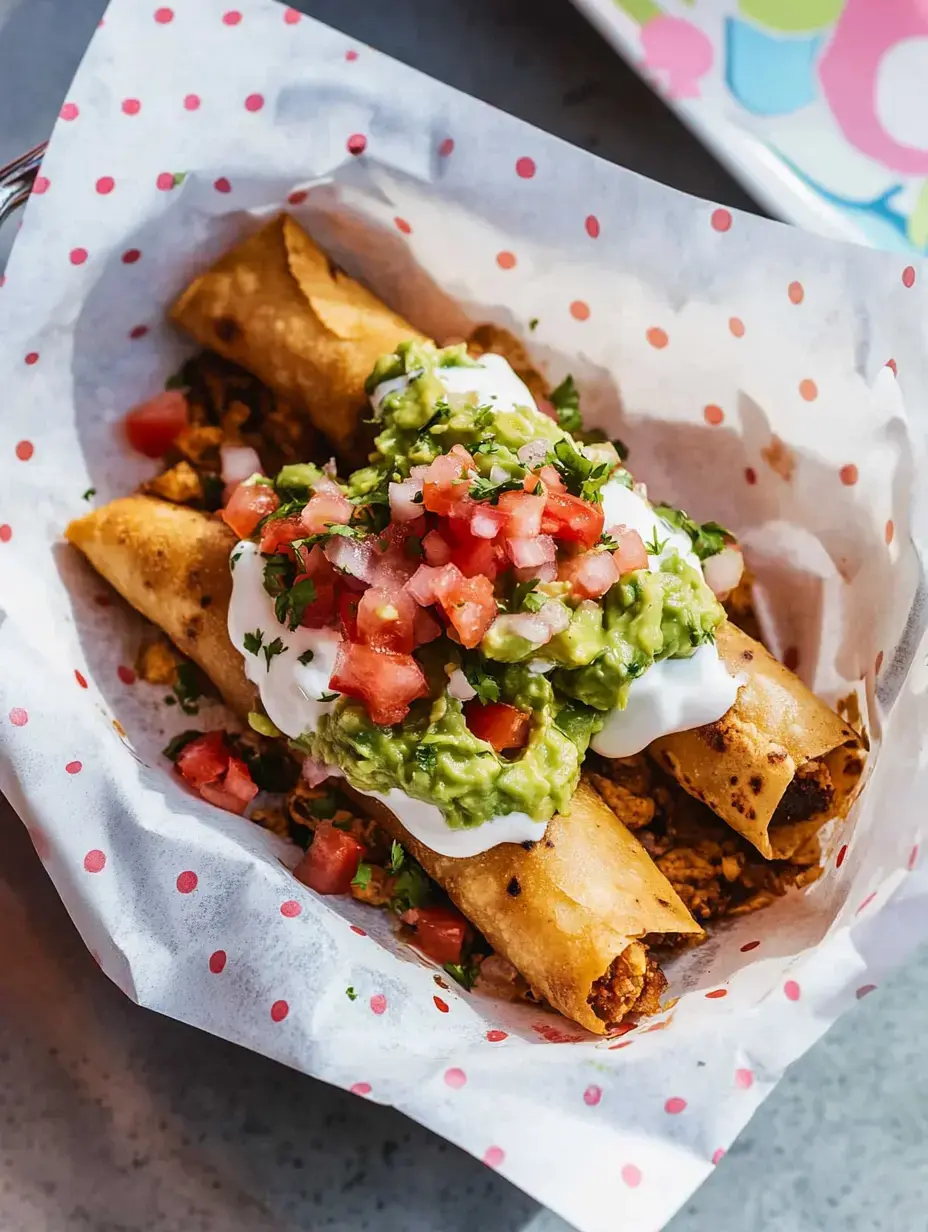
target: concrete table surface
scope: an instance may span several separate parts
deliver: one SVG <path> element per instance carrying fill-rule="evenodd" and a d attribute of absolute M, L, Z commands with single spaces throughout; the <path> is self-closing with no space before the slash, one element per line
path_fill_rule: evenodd
<path fill-rule="evenodd" d="M 0 1227 L 6 1232 L 301 1232 L 323 1228 L 388 1232 L 566 1232 L 566 1225 L 479 1163 L 402 1117 L 131 1004 L 100 972 L 84 949 L 14 814 L 0 800 Z M 928 1105 L 928 1067 L 921 1057 L 920 1026 L 928 1009 L 928 961 L 923 957 L 866 1000 L 790 1071 L 708 1182 L 669 1226 L 669 1232 L 907 1232 L 928 1226 L 923 1196 L 928 1178 L 925 1109 Z M 563 0 L 303 0 L 297 6 L 408 63 L 601 155 L 688 191 L 750 210 L 750 201 Z M 103 0 L 0 0 L 0 164 L 47 135 L 74 69 L 104 7 Z"/>

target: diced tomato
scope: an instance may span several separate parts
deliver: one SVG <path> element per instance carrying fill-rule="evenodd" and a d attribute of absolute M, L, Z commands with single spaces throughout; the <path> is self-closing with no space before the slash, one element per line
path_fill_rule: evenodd
<path fill-rule="evenodd" d="M 328 491 L 314 494 L 303 509 L 301 516 L 305 535 L 321 534 L 331 525 L 336 524 L 347 525 L 352 518 L 353 507 L 349 500 L 340 492 Z"/>
<path fill-rule="evenodd" d="M 359 641 L 358 632 L 358 612 L 360 597 L 358 593 L 343 589 L 338 600 L 338 613 L 343 632 L 348 641 L 355 642 Z"/>
<path fill-rule="evenodd" d="M 140 404 L 128 412 L 124 421 L 126 436 L 132 448 L 150 458 L 159 458 L 163 456 L 180 433 L 188 424 L 189 407 L 184 393 L 177 390 L 167 390 Z"/>
<path fill-rule="evenodd" d="M 494 540 L 506 524 L 506 514 L 500 506 L 485 502 L 475 502 L 470 516 L 469 529 L 471 536 L 485 540 Z"/>
<path fill-rule="evenodd" d="M 604 594 L 619 580 L 620 572 L 613 555 L 606 551 L 589 551 L 572 557 L 562 558 L 558 566 L 558 580 L 569 582 L 574 595 L 582 599 L 594 599 Z"/>
<path fill-rule="evenodd" d="M 647 568 L 649 563 L 648 554 L 641 536 L 637 531 L 623 526 L 609 530 L 612 537 L 617 541 L 619 546 L 612 554 L 620 574 Z"/>
<path fill-rule="evenodd" d="M 467 921 L 457 910 L 449 906 L 433 905 L 411 909 L 403 914 L 402 920 L 415 929 L 414 945 L 430 958 L 440 965 L 460 963 L 463 945 L 469 929 Z"/>
<path fill-rule="evenodd" d="M 545 498 L 524 492 L 505 492 L 499 498 L 499 509 L 506 516 L 505 533 L 507 537 L 524 538 L 532 538 L 540 534 L 542 518 L 545 510 Z"/>
<path fill-rule="evenodd" d="M 220 516 L 241 539 L 248 538 L 254 533 L 260 521 L 279 507 L 279 498 L 270 485 L 241 483 L 235 489 Z"/>
<path fill-rule="evenodd" d="M 568 493 L 548 492 L 546 499 L 541 531 L 563 541 L 579 543 L 588 548 L 595 544 L 603 532 L 604 516 L 602 506 L 590 503 Z"/>
<path fill-rule="evenodd" d="M 367 646 L 343 643 L 339 649 L 334 671 L 330 681 L 330 688 L 346 695 L 363 701 L 373 722 L 388 727 L 405 719 L 411 700 L 428 695 L 427 683 L 420 667 L 411 655 L 377 651 Z"/>
<path fill-rule="evenodd" d="M 293 870 L 295 877 L 308 887 L 321 894 L 346 894 L 350 892 L 351 883 L 357 874 L 358 867 L 365 853 L 364 845 L 352 835 L 336 828 L 329 822 L 323 822 L 316 826 L 313 842 Z"/>
<path fill-rule="evenodd" d="M 265 524 L 260 536 L 259 547 L 262 554 L 273 554 L 288 549 L 291 542 L 297 539 L 305 538 L 307 533 L 299 515 L 273 519 Z"/>
<path fill-rule="evenodd" d="M 411 596 L 402 590 L 389 590 L 378 587 L 371 587 L 362 594 L 357 611 L 357 628 L 359 641 L 372 648 L 398 654 L 409 655 L 414 647 L 414 624 L 417 607 Z"/>
<path fill-rule="evenodd" d="M 469 495 L 470 484 L 465 472 L 472 470 L 474 465 L 471 455 L 461 445 L 455 445 L 449 454 L 437 456 L 429 466 L 423 477 L 423 503 L 426 510 L 445 516 L 466 513 L 473 503 Z"/>
<path fill-rule="evenodd" d="M 442 626 L 423 608 L 417 607 L 414 618 L 414 640 L 416 647 L 430 643 L 442 634 Z"/>
<path fill-rule="evenodd" d="M 449 562 L 451 558 L 451 548 L 438 531 L 432 530 L 423 538 L 422 544 L 425 560 L 429 566 L 440 566 Z"/>
<path fill-rule="evenodd" d="M 527 743 L 531 721 L 531 714 L 501 702 L 482 704 L 475 699 L 464 706 L 465 719 L 469 728 L 475 736 L 488 742 L 498 751 L 522 748 Z"/>
<path fill-rule="evenodd" d="M 498 572 L 496 552 L 492 541 L 468 535 L 465 540 L 451 549 L 451 561 L 466 578 L 475 577 L 483 575 L 492 581 L 496 578 Z"/>
<path fill-rule="evenodd" d="M 243 800 L 233 793 L 224 789 L 219 783 L 203 784 L 199 789 L 200 796 L 208 802 L 219 808 L 239 815 L 243 814 L 247 805 L 247 801 Z"/>
<path fill-rule="evenodd" d="M 225 734 L 221 731 L 212 731 L 200 736 L 186 744 L 177 756 L 175 763 L 176 770 L 193 786 L 199 790 L 204 784 L 217 782 L 228 769 L 231 753 L 226 741 Z"/>
<path fill-rule="evenodd" d="M 456 632 L 462 645 L 469 649 L 477 646 L 498 612 L 492 581 L 485 575 L 470 577 L 460 576 L 460 580 L 453 580 L 441 586 L 442 593 L 437 597 L 444 612 Z"/>
<path fill-rule="evenodd" d="M 406 584 L 405 589 L 420 606 L 429 606 L 439 601 L 440 597 L 463 576 L 456 566 L 450 563 L 442 566 L 421 565 Z"/>
<path fill-rule="evenodd" d="M 540 469 L 539 476 L 545 487 L 548 492 L 566 492 L 567 490 L 560 474 L 554 466 L 547 464 Z"/>
<path fill-rule="evenodd" d="M 223 782 L 223 788 L 242 802 L 243 806 L 252 800 L 258 793 L 258 788 L 252 778 L 247 765 L 242 759 L 233 754 L 230 758 L 228 767 Z"/>

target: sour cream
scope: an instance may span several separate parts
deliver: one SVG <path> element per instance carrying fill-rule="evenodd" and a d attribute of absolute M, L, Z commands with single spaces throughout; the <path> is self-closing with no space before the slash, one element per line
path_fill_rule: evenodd
<path fill-rule="evenodd" d="M 537 841 L 544 837 L 547 822 L 534 820 L 523 812 L 513 812 L 492 818 L 478 826 L 467 828 L 453 828 L 448 825 L 441 811 L 437 806 L 410 797 L 397 788 L 386 793 L 368 792 L 392 810 L 410 833 L 427 847 L 440 855 L 456 858 L 466 858 L 483 852 L 503 843 L 520 843 L 528 840 Z"/>

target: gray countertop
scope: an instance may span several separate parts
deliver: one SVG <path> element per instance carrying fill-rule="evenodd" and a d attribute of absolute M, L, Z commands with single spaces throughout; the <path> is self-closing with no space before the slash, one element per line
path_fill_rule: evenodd
<path fill-rule="evenodd" d="M 477 1227 L 483 1232 L 558 1232 L 567 1226 L 478 1163 L 401 1116 L 282 1068 L 275 1063 L 136 1007 L 102 976 L 74 931 L 14 814 L 0 802 L 0 1223 L 5 1232 L 200 1232 L 294 1232 L 312 1229 L 444 1232 Z M 924 1145 L 928 1068 L 921 1060 L 919 1023 L 928 1007 L 928 961 L 923 957 L 866 1000 L 791 1070 L 705 1186 L 669 1225 L 670 1232 L 879 1232 L 923 1229 L 928 1150 Z M 304 0 L 296 6 L 421 69 L 610 159 L 691 192 L 750 210 L 752 203 L 563 0 Z M 0 163 L 46 136 L 84 46 L 103 10 L 103 0 L 0 0 Z"/>

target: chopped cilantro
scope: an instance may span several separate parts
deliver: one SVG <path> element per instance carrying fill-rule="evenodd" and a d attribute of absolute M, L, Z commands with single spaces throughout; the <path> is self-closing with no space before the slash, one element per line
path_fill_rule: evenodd
<path fill-rule="evenodd" d="M 526 472 L 523 468 L 519 468 L 521 473 L 516 475 L 508 476 L 505 480 L 495 481 L 489 478 L 479 477 L 474 480 L 469 489 L 469 495 L 474 499 L 480 501 L 488 500 L 492 504 L 497 504 L 501 493 L 523 489 L 523 482 Z"/>
<path fill-rule="evenodd" d="M 347 996 L 349 1000 L 354 1001 L 357 999 L 358 995 L 353 986 L 348 986 L 345 991 Z"/>
<path fill-rule="evenodd" d="M 656 505 L 653 511 L 672 526 L 686 533 L 691 539 L 694 552 L 701 561 L 722 551 L 728 541 L 735 539 L 729 530 L 714 521 L 698 524 L 683 511 L 667 505 Z"/>
<path fill-rule="evenodd" d="M 537 327 L 539 323 L 539 318 L 533 316 L 528 323 L 528 327 L 530 331 L 534 331 Z"/>
<path fill-rule="evenodd" d="M 372 874 L 372 867 L 369 863 L 361 862 L 358 866 L 357 871 L 351 883 L 352 886 L 361 889 L 365 889 L 370 885 Z"/>
<path fill-rule="evenodd" d="M 587 456 L 568 438 L 563 438 L 555 443 L 553 463 L 564 481 L 569 492 L 587 501 L 598 502 L 601 498 L 600 493 L 601 489 L 608 479 L 613 468 L 608 461 L 597 462 Z"/>
<path fill-rule="evenodd" d="M 292 566 L 292 562 L 287 555 L 280 553 L 265 556 L 265 561 L 263 585 L 267 593 L 273 597 L 279 596 L 286 588 Z"/>
<path fill-rule="evenodd" d="M 163 755 L 170 760 L 174 762 L 185 747 L 194 740 L 200 737 L 203 733 L 197 730 L 186 730 L 173 737 L 168 744 L 163 750 Z"/>
<path fill-rule="evenodd" d="M 393 895 L 390 901 L 391 908 L 398 916 L 413 908 L 423 905 L 431 894 L 431 887 L 428 877 L 417 863 L 409 861 L 397 875 L 394 884 Z"/>
<path fill-rule="evenodd" d="M 317 796 L 309 796 L 302 798 L 301 803 L 303 808 L 314 818 L 320 820 L 330 820 L 338 809 L 338 800 L 335 792 L 330 789 Z"/>
<path fill-rule="evenodd" d="M 198 713 L 198 707 L 196 703 L 202 695 L 201 678 L 197 668 L 192 663 L 180 663 L 176 669 L 173 692 L 177 702 L 185 714 L 194 715 Z"/>
<path fill-rule="evenodd" d="M 284 653 L 287 649 L 279 636 L 270 643 L 263 647 L 263 651 L 266 661 L 268 672 L 273 657 Z"/>
<path fill-rule="evenodd" d="M 315 656 L 314 651 L 310 648 L 303 652 L 298 658 L 298 662 L 303 665 L 309 665 L 313 660 Z"/>
<path fill-rule="evenodd" d="M 233 552 L 230 557 L 230 571 L 234 571 L 236 565 L 242 554 L 243 548 L 239 545 Z"/>
<path fill-rule="evenodd" d="M 334 701 L 340 696 L 338 692 L 326 692 L 319 696 L 318 700 L 326 703 Z"/>
<path fill-rule="evenodd" d="M 297 582 L 289 589 L 278 595 L 275 601 L 275 613 L 280 623 L 286 625 L 292 632 L 300 625 L 306 608 L 316 600 L 316 588 L 313 579 L 307 577 Z"/>
<path fill-rule="evenodd" d="M 618 542 L 614 537 L 609 534 L 604 532 L 601 536 L 597 545 L 611 551 L 616 550 L 619 546 Z"/>
<path fill-rule="evenodd" d="M 414 753 L 414 758 L 419 768 L 423 769 L 427 774 L 434 774 L 437 764 L 437 751 L 434 745 L 429 744 L 419 743 L 416 747 Z"/>
<path fill-rule="evenodd" d="M 650 556 L 661 556 L 668 542 L 668 539 L 659 539 L 657 527 L 655 527 L 650 540 L 646 541 L 644 545 L 646 550 Z"/>
<path fill-rule="evenodd" d="M 259 630 L 248 632 L 244 635 L 244 647 L 246 651 L 254 655 L 258 654 L 263 643 L 263 631 Z"/>
<path fill-rule="evenodd" d="M 537 592 L 538 579 L 531 579 L 526 581 L 516 582 L 512 589 L 510 604 L 510 609 L 514 612 L 525 611 L 534 613 L 539 611 L 547 598 Z"/>
<path fill-rule="evenodd" d="M 422 546 L 422 540 L 420 536 L 410 535 L 406 540 L 404 546 L 404 552 L 408 559 L 421 559 L 424 555 L 424 550 Z"/>
<path fill-rule="evenodd" d="M 392 840 L 390 857 L 388 869 L 390 873 L 397 874 L 402 868 L 406 858 L 406 851 L 398 841 Z"/>
<path fill-rule="evenodd" d="M 466 678 L 475 691 L 479 700 L 483 703 L 499 701 L 500 693 L 499 684 L 495 677 L 485 670 L 479 655 L 475 655 L 463 657 L 462 669 Z"/>
<path fill-rule="evenodd" d="M 470 961 L 457 964 L 444 964 L 443 969 L 448 974 L 466 990 L 470 991 L 476 983 L 479 973 L 479 964 Z"/>
<path fill-rule="evenodd" d="M 88 501 L 92 499 L 96 494 L 96 490 L 94 487 L 90 487 L 83 493 L 82 498 L 83 500 Z"/>
<path fill-rule="evenodd" d="M 261 520 L 258 524 L 256 530 L 260 531 L 269 522 L 300 513 L 305 504 L 305 500 L 293 499 L 288 499 L 282 501 L 278 508 L 265 516 Z"/>
<path fill-rule="evenodd" d="M 578 435 L 583 429 L 583 423 L 579 408 L 579 394 L 572 376 L 568 374 L 565 378 L 550 394 L 550 399 L 558 414 L 558 424 L 565 431 L 573 435 Z"/>

